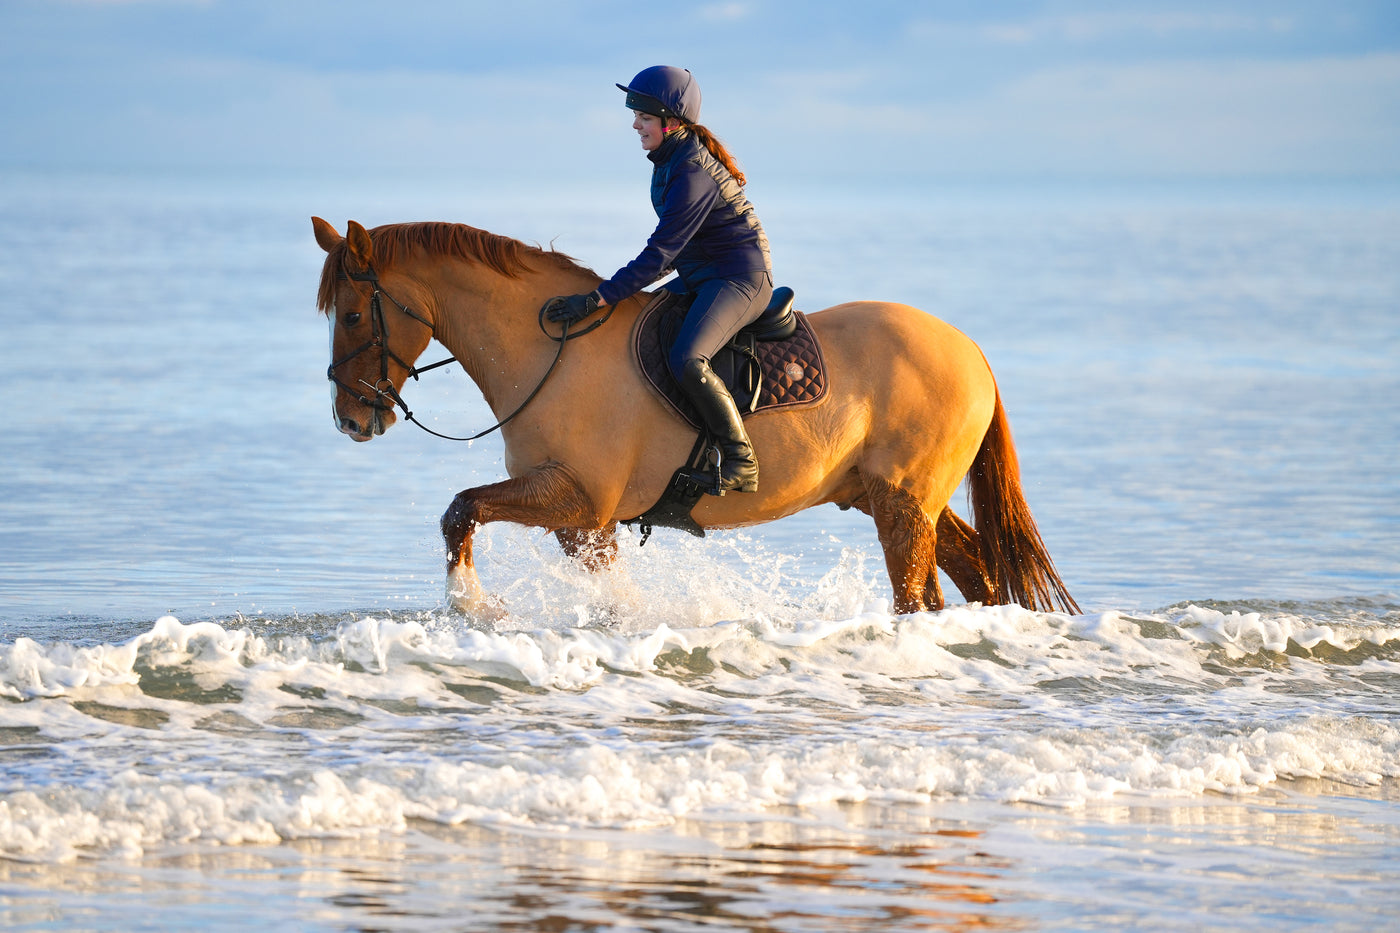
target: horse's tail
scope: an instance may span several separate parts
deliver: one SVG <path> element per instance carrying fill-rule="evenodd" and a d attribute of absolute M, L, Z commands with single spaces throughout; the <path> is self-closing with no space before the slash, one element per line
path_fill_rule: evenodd
<path fill-rule="evenodd" d="M 998 392 L 992 419 L 968 475 L 969 498 L 983 561 L 996 603 L 1001 604 L 1012 602 L 1033 610 L 1081 612 L 1055 568 L 1042 539 L 1022 491 L 1019 466 L 1009 424 Z"/>

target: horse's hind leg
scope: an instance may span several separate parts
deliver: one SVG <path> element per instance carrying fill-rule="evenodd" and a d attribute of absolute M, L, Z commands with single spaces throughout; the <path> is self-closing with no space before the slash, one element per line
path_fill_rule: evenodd
<path fill-rule="evenodd" d="M 937 527 L 930 519 L 916 496 L 882 478 L 863 477 L 868 497 L 869 512 L 875 521 L 878 537 L 883 550 L 894 596 L 894 611 L 898 614 L 943 608 L 943 596 L 937 576 L 936 556 L 938 547 Z"/>
<path fill-rule="evenodd" d="M 447 597 L 453 608 L 469 613 L 495 610 L 480 584 L 473 562 L 472 545 L 476 527 L 491 521 L 506 521 L 551 529 L 584 529 L 600 524 L 582 489 L 561 463 L 547 462 L 524 476 L 460 492 L 443 515 L 441 525 L 447 552 Z"/>
<path fill-rule="evenodd" d="M 583 563 L 588 570 L 596 572 L 607 568 L 612 565 L 616 557 L 618 546 L 616 538 L 616 522 L 599 529 L 558 528 L 554 532 L 563 550 L 567 556 Z"/>
<path fill-rule="evenodd" d="M 946 505 L 939 517 L 936 528 L 936 563 L 949 577 L 967 602 L 978 602 L 988 606 L 994 602 L 992 586 L 982 559 L 977 532 Z"/>

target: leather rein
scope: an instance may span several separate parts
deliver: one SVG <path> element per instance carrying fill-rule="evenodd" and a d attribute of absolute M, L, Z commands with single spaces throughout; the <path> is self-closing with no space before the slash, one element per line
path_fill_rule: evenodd
<path fill-rule="evenodd" d="M 562 299 L 550 299 L 540 308 L 538 320 L 541 331 L 558 345 L 552 361 L 536 386 L 516 409 L 489 428 L 467 437 L 448 436 L 429 428 L 416 418 L 389 378 L 389 364 L 391 360 L 406 371 L 408 377 L 418 380 L 420 374 L 448 365 L 456 361 L 453 356 L 421 368 L 404 361 L 389 346 L 381 298 L 386 298 L 407 316 L 434 331 L 434 326 L 431 320 L 399 301 L 383 289 L 373 267 L 361 272 L 344 272 L 350 280 L 369 283 L 373 289 L 370 301 L 371 339 L 331 363 L 327 371 L 327 378 L 361 403 L 378 411 L 390 411 L 397 405 L 402 411 L 405 419 L 433 436 L 452 441 L 474 441 L 503 427 L 523 411 L 541 390 L 561 359 L 566 342 L 588 334 L 609 320 L 614 308 L 610 306 L 602 317 L 577 332 L 570 333 L 570 322 L 562 322 L 562 333 L 557 336 L 549 333 L 545 325 L 547 312 Z M 374 394 L 372 398 L 337 377 L 335 370 L 370 349 L 378 349 L 380 354 L 380 376 L 374 386 L 360 378 L 359 384 Z"/>

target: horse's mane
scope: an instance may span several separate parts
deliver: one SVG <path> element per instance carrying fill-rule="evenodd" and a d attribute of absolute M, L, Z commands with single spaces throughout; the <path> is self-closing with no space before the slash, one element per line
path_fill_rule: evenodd
<path fill-rule="evenodd" d="M 411 252 L 451 256 L 481 264 L 504 276 L 514 278 L 532 267 L 534 262 L 541 261 L 560 269 L 593 273 L 566 254 L 532 245 L 463 224 L 446 222 L 413 222 L 378 226 L 368 231 L 373 244 L 376 271 L 380 273 Z M 343 239 L 327 253 L 318 291 L 317 306 L 324 313 L 332 307 L 336 280 L 344 274 L 348 241 Z"/>

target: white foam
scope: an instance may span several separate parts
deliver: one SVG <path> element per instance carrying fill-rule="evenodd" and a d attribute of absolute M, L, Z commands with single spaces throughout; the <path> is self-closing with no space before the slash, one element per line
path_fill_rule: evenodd
<path fill-rule="evenodd" d="M 1347 623 L 1322 624 L 1295 616 L 1233 610 L 1228 613 L 1191 605 L 1182 610 L 1173 620 L 1180 626 L 1183 636 L 1202 642 L 1223 646 L 1231 658 L 1240 658 L 1263 651 L 1282 653 L 1287 651 L 1290 642 L 1304 649 L 1311 649 L 1322 643 L 1349 651 L 1364 643 L 1383 645 L 1400 639 L 1400 629 L 1377 622 L 1365 624 Z"/>
<path fill-rule="evenodd" d="M 1229 613 L 1193 606 L 1146 620 L 1111 612 L 1076 617 L 1004 607 L 968 607 L 896 617 L 869 601 L 850 616 L 789 621 L 766 615 L 702 626 L 615 631 L 595 627 L 483 632 L 446 617 L 405 620 L 359 617 L 317 637 L 163 619 L 124 644 L 78 647 L 21 639 L 0 649 L 0 718 L 15 751 L 0 798 L 0 856 L 57 861 L 91 850 L 129 855 L 180 842 L 266 842 L 309 835 L 401 831 L 408 820 L 503 822 L 544 828 L 657 826 L 682 818 L 871 800 L 916 803 L 958 797 L 1073 807 L 1122 795 L 1250 794 L 1285 777 L 1324 777 L 1366 787 L 1400 775 L 1400 734 L 1386 696 L 1364 677 L 1396 677 L 1400 664 L 1377 656 L 1346 665 L 1282 654 L 1327 643 L 1339 651 L 1392 644 L 1400 635 L 1392 622 L 1321 624 L 1282 613 Z M 1254 666 L 1246 660 L 1262 650 L 1275 655 Z M 1222 671 L 1221 652 L 1239 664 Z"/>
<path fill-rule="evenodd" d="M 1329 777 L 1364 785 L 1399 775 L 1400 732 L 1388 727 L 1359 734 L 1345 723 L 1315 719 L 1285 731 L 1257 730 L 1246 737 L 1189 735 L 1161 744 L 1131 734 L 1010 735 L 999 741 L 958 735 L 946 741 L 895 742 L 889 737 L 837 741 L 742 744 L 721 738 L 665 749 L 595 744 L 493 762 L 435 760 L 423 753 L 352 767 L 341 774 L 325 768 L 276 780 L 249 775 L 209 783 L 194 775 L 160 777 L 124 771 L 97 787 L 62 785 L 0 796 L 0 849 L 7 857 L 51 860 L 72 858 L 87 848 L 135 856 L 154 846 L 195 841 L 229 844 L 402 829 L 409 817 L 452 824 L 464 821 L 502 822 L 545 828 L 658 826 L 689 816 L 752 812 L 777 805 L 812 806 L 861 801 L 918 802 L 957 797 L 1075 806 L 1125 793 L 1152 794 L 1251 793 L 1283 776 Z"/>

